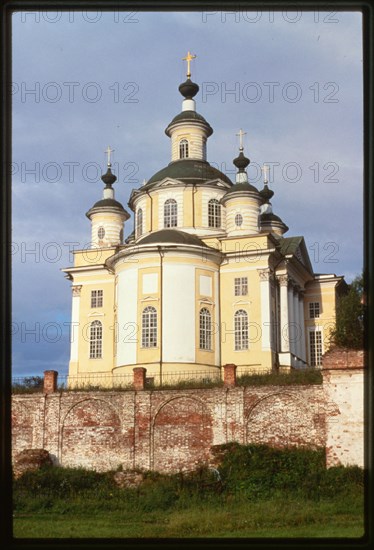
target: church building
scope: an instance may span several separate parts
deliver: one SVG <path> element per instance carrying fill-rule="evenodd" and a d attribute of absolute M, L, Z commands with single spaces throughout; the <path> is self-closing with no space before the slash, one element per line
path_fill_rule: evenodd
<path fill-rule="evenodd" d="M 191 80 L 190 63 L 194 56 L 187 54 L 187 79 L 178 87 L 182 97 L 182 109 L 164 129 L 171 142 L 171 162 L 131 192 L 128 205 L 133 214 L 135 230 L 124 242 L 124 224 L 131 215 L 116 198 L 113 187 L 117 177 L 112 173 L 109 147 L 107 170 L 102 179 L 105 185 L 102 197 L 86 212 L 91 224 L 91 249 L 74 251 L 74 266 L 63 270 L 72 284 L 72 330 L 69 378 L 71 386 L 81 379 L 108 387 L 132 378 L 134 367 L 147 368 L 147 377 L 156 385 L 166 381 L 196 378 L 213 379 L 220 378 L 223 364 L 236 364 L 238 374 L 321 366 L 321 357 L 328 349 L 330 332 L 335 320 L 336 298 L 346 285 L 342 276 L 314 273 L 303 236 L 288 237 L 286 223 L 274 213 L 271 201 L 274 193 L 269 187 L 265 165 L 263 188 L 259 190 L 249 182 L 246 169 L 251 161 L 245 155 L 242 129 L 239 133 L 239 151 L 233 162 L 237 170 L 235 183 L 208 162 L 207 142 L 214 130 L 203 116 L 196 111 L 195 99 L 200 87 Z"/>

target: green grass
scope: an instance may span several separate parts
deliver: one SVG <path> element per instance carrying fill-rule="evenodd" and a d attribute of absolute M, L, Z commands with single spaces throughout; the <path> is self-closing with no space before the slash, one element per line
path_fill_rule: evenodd
<path fill-rule="evenodd" d="M 95 513 L 72 513 L 41 512 L 30 515 L 16 514 L 14 521 L 15 537 L 31 538 L 88 537 L 98 538 L 155 537 L 221 537 L 361 537 L 364 533 L 361 507 L 359 502 L 353 502 L 355 509 L 349 509 L 353 501 L 347 502 L 345 511 L 328 501 L 318 503 L 302 500 L 284 500 L 280 498 L 257 503 L 249 503 L 229 502 L 218 507 L 209 506 L 188 508 L 181 510 L 157 511 L 148 513 L 132 514 L 127 511 L 114 511 Z"/>
<path fill-rule="evenodd" d="M 313 451 L 288 449 L 279 451 L 264 446 L 229 444 L 220 447 L 221 464 L 219 468 L 222 481 L 217 481 L 213 472 L 204 467 L 190 474 L 163 475 L 152 472 L 144 472 L 144 483 L 137 489 L 120 489 L 113 483 L 113 472 L 97 473 L 80 469 L 49 468 L 25 474 L 14 483 L 14 531 L 17 538 L 61 538 L 78 537 L 108 538 L 181 537 L 363 537 L 363 471 L 358 467 L 345 468 L 341 467 L 324 470 L 323 450 Z"/>
<path fill-rule="evenodd" d="M 243 375 L 237 377 L 237 386 L 280 385 L 294 385 L 322 384 L 322 374 L 320 370 L 313 368 L 305 368 L 303 369 L 293 369 L 288 373 L 276 373 L 278 372 L 263 374 Z"/>

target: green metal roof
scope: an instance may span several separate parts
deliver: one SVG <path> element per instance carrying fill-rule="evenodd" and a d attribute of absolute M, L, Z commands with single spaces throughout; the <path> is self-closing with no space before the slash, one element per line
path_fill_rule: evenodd
<path fill-rule="evenodd" d="M 303 241 L 303 237 L 301 236 L 297 236 L 295 237 L 283 237 L 279 240 L 280 248 L 280 252 L 284 255 L 294 254 L 302 241 Z"/>
<path fill-rule="evenodd" d="M 264 213 L 260 215 L 261 221 L 262 222 L 269 222 L 276 221 L 281 223 L 284 225 L 285 225 L 281 218 L 273 213 Z"/>
<path fill-rule="evenodd" d="M 137 245 L 148 244 L 170 243 L 181 244 L 185 244 L 201 246 L 209 248 L 200 238 L 195 235 L 184 232 L 179 230 L 173 229 L 164 229 L 151 233 L 142 239 L 137 242 Z"/>
<path fill-rule="evenodd" d="M 169 137 L 169 129 L 172 125 L 176 123 L 185 121 L 189 122 L 194 121 L 202 123 L 207 127 L 208 132 L 208 136 L 212 135 L 213 131 L 212 127 L 210 125 L 203 116 L 195 111 L 189 110 L 185 110 L 187 111 L 183 111 L 174 117 L 165 130 L 165 132 Z"/>
<path fill-rule="evenodd" d="M 307 248 L 305 244 L 304 237 L 300 236 L 293 237 L 282 237 L 278 240 L 280 253 L 284 256 L 289 255 L 294 255 L 304 266 L 312 275 L 313 273 L 313 269 L 308 253 Z"/>
<path fill-rule="evenodd" d="M 101 207 L 114 207 L 124 211 L 122 204 L 117 201 L 113 199 L 101 199 L 94 204 L 92 208 Z"/>
<path fill-rule="evenodd" d="M 251 192 L 260 193 L 259 192 L 256 187 L 255 187 L 247 182 L 243 182 L 241 183 L 236 183 L 229 189 L 225 195 L 225 197 L 232 194 L 236 192 L 240 192 L 247 191 Z"/>
<path fill-rule="evenodd" d="M 233 185 L 230 179 L 223 173 L 209 164 L 208 162 L 194 159 L 184 159 L 172 162 L 151 177 L 143 188 L 147 188 L 152 184 L 161 181 L 167 177 L 179 180 L 185 183 L 200 183 L 216 179 L 220 179 L 232 186 Z"/>

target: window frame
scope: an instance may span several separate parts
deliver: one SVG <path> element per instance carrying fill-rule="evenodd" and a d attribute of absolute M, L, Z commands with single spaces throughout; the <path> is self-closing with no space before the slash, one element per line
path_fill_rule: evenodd
<path fill-rule="evenodd" d="M 236 227 L 240 228 L 243 224 L 243 215 L 239 212 L 235 215 L 234 222 Z M 238 218 L 240 219 L 240 223 L 237 222 Z"/>
<path fill-rule="evenodd" d="M 315 319 L 320 318 L 321 309 L 320 307 L 320 303 L 319 301 L 317 302 L 309 302 L 309 318 L 311 319 Z"/>
<path fill-rule="evenodd" d="M 247 296 L 248 294 L 248 277 L 235 277 L 234 280 L 234 295 L 237 296 Z"/>
<path fill-rule="evenodd" d="M 103 339 L 103 327 L 101 321 L 95 319 L 90 325 L 90 330 L 89 353 L 89 359 L 102 359 Z"/>
<path fill-rule="evenodd" d="M 189 143 L 187 139 L 186 138 L 182 138 L 179 142 L 179 159 L 184 159 L 189 158 Z"/>
<path fill-rule="evenodd" d="M 203 351 L 212 351 L 212 317 L 211 313 L 207 307 L 201 307 L 199 313 L 199 349 Z"/>
<path fill-rule="evenodd" d="M 323 332 L 321 327 L 314 327 L 308 330 L 308 347 L 310 367 L 313 368 L 322 368 L 322 357 L 324 352 L 323 345 Z"/>
<path fill-rule="evenodd" d="M 153 306 L 147 306 L 143 309 L 142 314 L 141 323 L 142 323 L 141 346 L 142 348 L 147 349 L 157 348 L 158 328 L 157 309 Z"/>
<path fill-rule="evenodd" d="M 103 290 L 101 289 L 94 289 L 96 290 L 91 290 L 91 308 L 96 308 L 103 307 Z"/>
<path fill-rule="evenodd" d="M 176 200 L 172 198 L 168 198 L 164 203 L 164 228 L 170 228 L 178 226 L 178 204 Z"/>
<path fill-rule="evenodd" d="M 234 351 L 244 351 L 249 349 L 249 330 L 248 315 L 247 311 L 243 309 L 240 309 L 235 312 L 234 317 Z"/>
<path fill-rule="evenodd" d="M 221 205 L 218 199 L 213 198 L 208 201 L 208 227 L 211 228 L 221 228 L 222 220 L 222 210 Z"/>

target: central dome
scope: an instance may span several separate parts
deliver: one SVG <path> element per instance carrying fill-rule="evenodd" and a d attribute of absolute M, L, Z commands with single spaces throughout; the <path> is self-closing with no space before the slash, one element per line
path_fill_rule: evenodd
<path fill-rule="evenodd" d="M 168 177 L 170 178 L 179 180 L 185 183 L 202 183 L 216 179 L 220 179 L 231 186 L 233 185 L 231 181 L 224 173 L 210 165 L 207 161 L 202 161 L 194 159 L 184 159 L 171 162 L 169 165 L 160 170 L 149 179 L 145 187 L 147 187 L 151 184 L 159 182 Z"/>
<path fill-rule="evenodd" d="M 169 243 L 184 244 L 207 247 L 207 246 L 200 238 L 195 235 L 187 233 L 186 232 L 174 229 L 161 229 L 163 230 L 156 231 L 139 240 L 137 245 L 146 244 Z"/>

